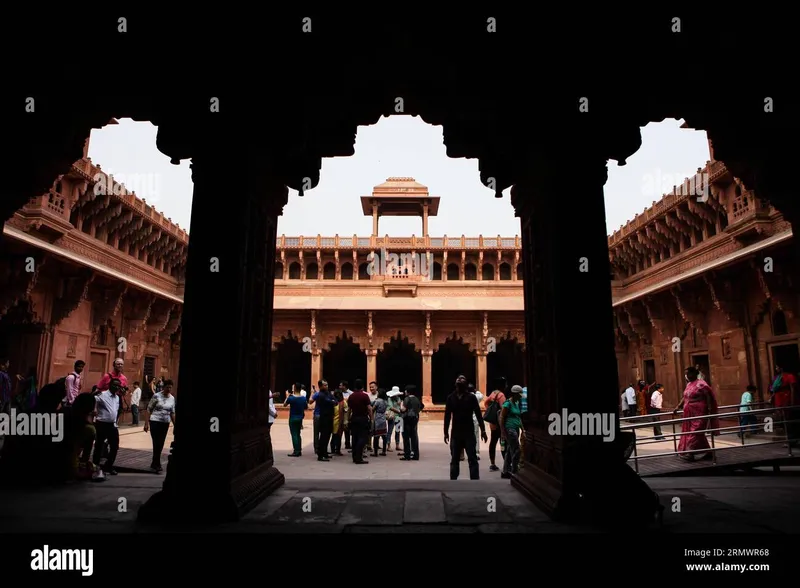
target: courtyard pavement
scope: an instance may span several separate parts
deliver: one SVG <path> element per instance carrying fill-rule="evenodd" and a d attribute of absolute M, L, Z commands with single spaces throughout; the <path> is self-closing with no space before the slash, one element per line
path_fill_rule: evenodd
<path fill-rule="evenodd" d="M 212 526 L 199 525 L 192 531 L 227 532 L 417 533 L 422 532 L 491 533 L 502 532 L 559 533 L 587 532 L 591 529 L 553 522 L 496 473 L 488 471 L 488 457 L 484 447 L 481 452 L 481 481 L 469 481 L 465 461 L 460 480 L 449 481 L 448 448 L 441 440 L 442 424 L 437 421 L 421 425 L 421 461 L 399 462 L 395 452 L 383 457 L 369 457 L 369 465 L 354 465 L 349 454 L 327 463 L 316 461 L 306 436 L 303 458 L 287 458 L 291 445 L 285 420 L 273 426 L 276 466 L 286 475 L 287 483 L 235 524 Z M 737 475 L 648 479 L 648 484 L 658 493 L 666 509 L 663 529 L 653 529 L 658 533 L 794 533 L 800 522 L 800 473 L 794 467 L 777 475 L 767 472 Z M 0 527 L 8 532 L 82 532 L 121 533 L 159 531 L 167 528 L 143 527 L 135 521 L 138 508 L 161 487 L 164 476 L 140 473 L 122 473 L 102 483 L 76 483 L 52 489 L 0 491 Z M 149 449 L 149 436 L 130 427 L 122 432 L 122 446 L 143 451 Z"/>

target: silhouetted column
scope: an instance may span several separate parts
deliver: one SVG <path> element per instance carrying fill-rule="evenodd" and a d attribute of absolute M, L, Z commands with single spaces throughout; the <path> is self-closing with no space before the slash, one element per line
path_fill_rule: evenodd
<path fill-rule="evenodd" d="M 377 350 L 373 349 L 368 349 L 365 351 L 367 358 L 367 379 L 365 383 L 365 388 L 370 381 L 377 381 Z"/>
<path fill-rule="evenodd" d="M 230 155 L 223 146 L 193 158 L 192 171 L 194 190 L 183 312 L 179 402 L 176 415 L 177 427 L 163 488 L 139 510 L 139 519 L 163 522 L 167 520 L 212 521 L 235 520 L 285 481 L 283 476 L 273 465 L 272 445 L 268 430 L 268 386 L 270 381 L 273 292 L 277 218 L 287 200 L 287 188 L 265 171 L 265 161 L 242 161 Z M 231 170 L 253 175 L 245 180 L 239 175 L 232 181 Z M 225 230 L 221 230 L 221 206 L 224 210 Z M 220 384 L 220 374 L 226 374 L 224 384 Z"/>
<path fill-rule="evenodd" d="M 526 428 L 526 466 L 511 482 L 555 518 L 599 517 L 622 518 L 641 515 L 640 502 L 653 497 L 648 488 L 624 461 L 620 443 L 604 442 L 602 436 L 560 435 L 549 432 L 549 416 L 566 410 L 570 413 L 614 415 L 615 440 L 620 438 L 617 419 L 618 391 L 617 363 L 614 348 L 609 264 L 603 190 L 607 175 L 605 159 L 571 155 L 563 160 L 540 159 L 530 166 L 529 175 L 512 187 L 512 202 L 521 220 L 524 270 L 524 288 L 529 421 Z"/>
<path fill-rule="evenodd" d="M 475 384 L 477 390 L 487 395 L 487 357 L 486 352 L 482 350 L 478 350 L 476 353 L 476 380 Z"/>
<path fill-rule="evenodd" d="M 422 350 L 422 392 L 422 402 L 427 406 L 433 406 L 432 393 L 432 360 L 433 350 Z"/>
<path fill-rule="evenodd" d="M 323 378 L 322 369 L 322 360 L 321 349 L 315 348 L 311 350 L 312 355 L 311 368 L 311 380 L 310 384 L 314 386 L 318 386 L 318 381 Z"/>

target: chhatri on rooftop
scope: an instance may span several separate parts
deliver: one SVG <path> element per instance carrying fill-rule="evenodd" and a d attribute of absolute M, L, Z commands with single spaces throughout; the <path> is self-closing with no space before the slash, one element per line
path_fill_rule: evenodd
<path fill-rule="evenodd" d="M 428 216 L 437 216 L 440 198 L 436 196 L 430 196 L 428 188 L 410 177 L 390 177 L 382 184 L 375 186 L 371 195 L 361 197 L 362 208 L 364 215 L 373 217 L 373 236 L 378 236 L 379 218 L 383 216 L 414 216 L 422 218 L 422 231 L 423 237 L 428 237 Z"/>

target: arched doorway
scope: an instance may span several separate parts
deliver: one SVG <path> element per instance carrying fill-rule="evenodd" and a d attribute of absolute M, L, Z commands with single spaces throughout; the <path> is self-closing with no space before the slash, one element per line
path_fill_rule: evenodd
<path fill-rule="evenodd" d="M 310 390 L 311 366 L 311 354 L 303 350 L 303 342 L 289 331 L 287 336 L 281 336 L 281 342 L 277 344 L 277 349 L 272 353 L 275 378 L 274 376 L 273 392 L 279 395 L 282 401 L 285 397 L 285 391 L 290 388 L 296 381 L 306 385 L 306 390 Z"/>
<path fill-rule="evenodd" d="M 379 386 L 389 390 L 393 386 L 397 386 L 403 391 L 408 384 L 416 385 L 418 392 L 418 396 L 422 397 L 422 357 L 420 352 L 416 350 L 414 345 L 398 331 L 377 355 L 377 379 Z"/>
<path fill-rule="evenodd" d="M 26 299 L 22 299 L 12 306 L 8 310 L 0 319 L 0 358 L 6 357 L 10 363 L 9 375 L 12 383 L 12 394 L 16 392 L 17 382 L 15 374 L 27 375 L 31 368 L 37 369 L 41 339 L 46 331 L 46 326 L 39 322 L 32 309 L 30 301 Z M 63 371 L 65 375 L 72 370 L 72 364 L 68 364 Z M 43 375 L 37 372 L 37 378 Z"/>
<path fill-rule="evenodd" d="M 477 385 L 476 378 L 476 364 L 474 352 L 470 351 L 468 343 L 463 343 L 463 339 L 458 337 L 457 333 L 453 332 L 452 336 L 439 346 L 432 356 L 432 387 L 431 394 L 434 404 L 444 404 L 448 395 L 453 391 L 455 379 L 458 375 L 463 374 L 469 382 Z"/>
<path fill-rule="evenodd" d="M 491 388 L 496 378 L 505 377 L 509 386 L 515 385 L 528 386 L 525 377 L 525 358 L 522 344 L 508 332 L 503 338 L 497 341 L 495 351 L 487 353 L 487 387 Z M 489 393 L 491 390 L 481 392 Z"/>
<path fill-rule="evenodd" d="M 335 389 L 341 380 L 345 380 L 351 385 L 356 378 L 365 379 L 367 370 L 367 358 L 365 352 L 360 349 L 359 345 L 353 342 L 353 338 L 348 336 L 346 332 L 342 331 L 341 335 L 337 337 L 336 341 L 330 345 L 330 350 L 323 350 L 322 361 L 322 376 L 328 383 L 330 389 Z"/>

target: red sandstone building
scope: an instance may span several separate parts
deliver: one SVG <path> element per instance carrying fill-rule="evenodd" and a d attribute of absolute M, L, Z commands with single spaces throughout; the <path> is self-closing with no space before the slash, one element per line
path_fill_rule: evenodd
<path fill-rule="evenodd" d="M 69 374 L 76 360 L 85 360 L 86 385 L 94 385 L 111 366 L 116 356 L 124 358 L 130 383 L 147 375 L 177 377 L 178 371 L 183 274 L 187 255 L 188 234 L 141 199 L 119 186 L 105 194 L 95 194 L 96 177 L 108 177 L 87 157 L 88 139 L 82 159 L 74 164 L 68 173 L 56 179 L 50 192 L 33 199 L 4 224 L 0 268 L 4 275 L 0 296 L 0 354 L 9 355 L 12 374 L 25 374 L 34 367 L 40 385 Z"/>
<path fill-rule="evenodd" d="M 373 218 L 372 236 L 278 237 L 274 309 L 272 390 L 283 391 L 294 381 L 374 379 L 383 387 L 416 384 L 429 403 L 441 403 L 459 372 L 487 391 L 494 376 L 504 375 L 513 383 L 524 383 L 523 352 L 525 343 L 519 237 L 430 237 L 427 218 L 437 214 L 439 199 L 412 178 L 390 178 L 361 200 L 362 211 Z M 800 271 L 790 248 L 792 230 L 781 214 L 731 175 L 722 162 L 710 161 L 700 176 L 701 188 L 708 179 L 708 199 L 699 199 L 683 186 L 668 194 L 608 238 L 620 390 L 637 378 L 666 385 L 666 404 L 678 402 L 684 367 L 700 363 L 723 404 L 735 403 L 749 382 L 766 391 L 775 362 L 799 366 L 800 306 L 796 284 Z M 0 295 L 0 351 L 9 354 L 14 374 L 35 367 L 41 383 L 66 375 L 75 359 L 85 359 L 90 382 L 109 369 L 115 356 L 125 357 L 128 376 L 140 380 L 144 374 L 177 378 L 183 276 L 189 235 L 132 193 L 95 195 L 94 182 L 101 170 L 88 159 L 85 154 L 45 195 L 34 199 L 5 224 L 2 266 L 6 284 Z M 575 333 L 575 385 L 591 387 L 592 333 Z M 408 237 L 379 236 L 379 217 L 389 215 L 420 216 L 422 233 Z M 34 271 L 12 276 L 13 257 L 34 259 Z M 398 254 L 400 263 L 380 264 L 387 254 Z M 119 337 L 126 337 L 127 351 L 118 351 Z"/>

